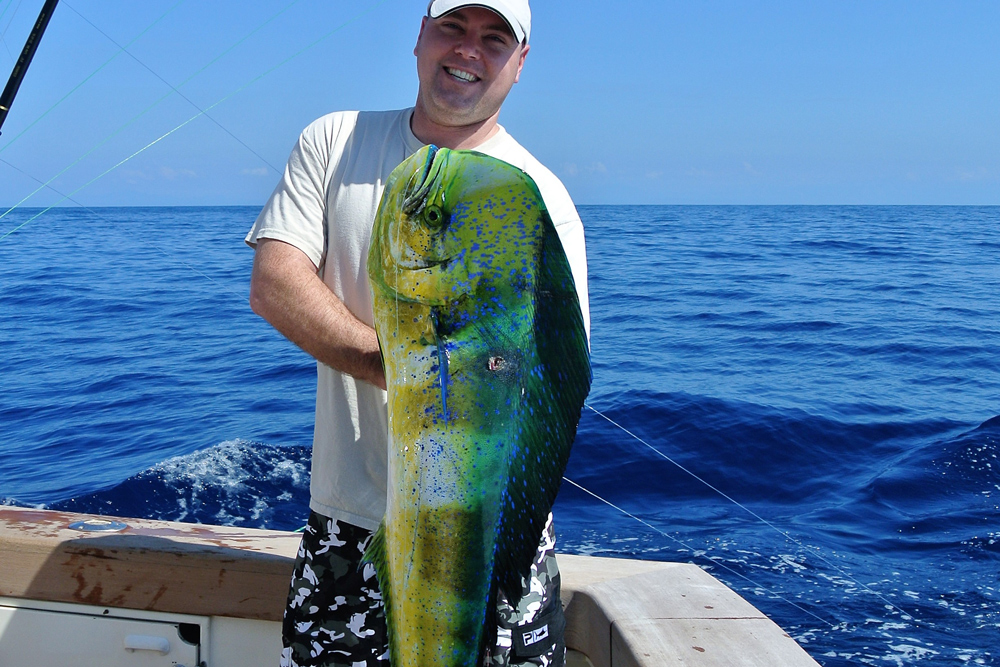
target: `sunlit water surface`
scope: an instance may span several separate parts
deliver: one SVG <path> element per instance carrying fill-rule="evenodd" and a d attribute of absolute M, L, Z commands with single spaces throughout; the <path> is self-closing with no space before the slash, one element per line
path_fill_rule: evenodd
<path fill-rule="evenodd" d="M 822 665 L 1000 665 L 1000 207 L 644 207 L 581 207 L 589 236 L 595 382 L 566 477 L 642 520 L 645 524 L 565 483 L 555 509 L 560 548 L 567 552 L 698 563 L 783 625 Z M 315 374 L 311 361 L 252 314 L 246 302 L 252 252 L 241 241 L 257 211 L 249 207 L 52 210 L 0 242 L 0 502 L 120 515 L 286 529 L 298 528 L 306 517 Z M 37 212 L 18 210 L 1 221 L 0 235 Z"/>

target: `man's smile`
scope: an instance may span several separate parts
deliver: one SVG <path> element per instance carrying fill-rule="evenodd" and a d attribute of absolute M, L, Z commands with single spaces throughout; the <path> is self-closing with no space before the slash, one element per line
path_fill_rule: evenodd
<path fill-rule="evenodd" d="M 453 77 L 466 82 L 475 82 L 481 79 L 480 78 L 469 72 L 459 69 L 451 67 L 444 67 L 445 71 Z"/>
<path fill-rule="evenodd" d="M 422 139 L 436 137 L 440 141 L 452 141 L 446 135 L 461 128 L 473 128 L 485 138 L 496 132 L 496 122 L 500 107 L 513 85 L 517 82 L 529 45 L 515 41 L 509 25 L 488 3 L 501 0 L 483 0 L 482 4 L 465 5 L 436 19 L 425 15 L 414 51 L 420 85 L 410 128 Z M 452 3 L 460 0 L 434 0 Z M 527 0 L 503 0 L 522 3 Z"/>

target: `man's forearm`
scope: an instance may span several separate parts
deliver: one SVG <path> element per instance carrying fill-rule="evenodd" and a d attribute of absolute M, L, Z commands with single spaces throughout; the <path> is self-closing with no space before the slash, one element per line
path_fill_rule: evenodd
<path fill-rule="evenodd" d="M 385 381 L 375 331 L 355 317 L 344 304 L 317 275 L 316 268 L 305 254 L 290 244 L 263 238 L 257 245 L 251 282 L 250 299 L 251 308 L 290 340 L 318 360 L 336 369 L 384 389 Z"/>

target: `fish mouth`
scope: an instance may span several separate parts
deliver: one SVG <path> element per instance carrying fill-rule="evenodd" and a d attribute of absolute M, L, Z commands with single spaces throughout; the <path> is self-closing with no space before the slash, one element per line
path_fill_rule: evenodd
<path fill-rule="evenodd" d="M 394 252 L 397 268 L 405 271 L 428 272 L 447 271 L 457 256 L 454 252 L 450 253 L 444 248 L 443 239 L 447 226 L 447 213 L 436 202 L 438 197 L 434 192 L 444 176 L 448 161 L 448 151 L 429 144 L 423 165 L 414 171 L 403 190 L 399 208 L 407 220 L 406 225 L 413 225 L 413 231 L 425 237 L 418 249 L 406 244 L 398 245 Z"/>
<path fill-rule="evenodd" d="M 408 184 L 406 189 L 408 193 L 402 203 L 402 211 L 408 216 L 412 217 L 421 214 L 427 204 L 427 196 L 441 171 L 442 166 L 440 161 L 436 159 L 440 150 L 436 145 L 430 145 L 423 169 L 418 179 L 416 173 Z"/>

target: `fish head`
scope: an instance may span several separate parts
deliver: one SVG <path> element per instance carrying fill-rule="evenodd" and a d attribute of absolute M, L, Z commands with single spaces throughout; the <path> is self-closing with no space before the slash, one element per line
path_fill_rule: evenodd
<path fill-rule="evenodd" d="M 446 305 L 480 291 L 487 285 L 527 284 L 535 270 L 523 260 L 529 256 L 520 249 L 537 241 L 542 232 L 541 215 L 547 215 L 535 183 L 520 170 L 500 160 L 475 152 L 425 146 L 398 167 L 389 178 L 376 216 L 369 259 L 369 270 L 373 283 L 400 299 L 431 305 Z"/>

